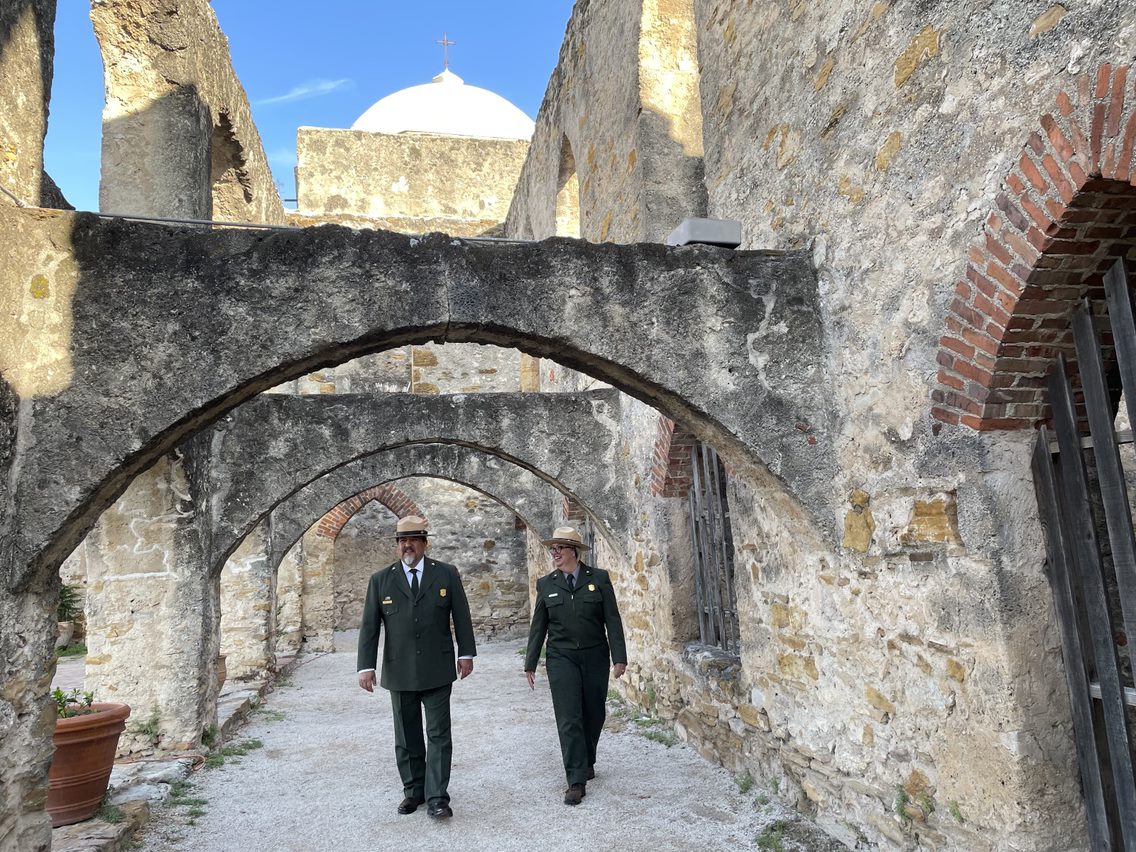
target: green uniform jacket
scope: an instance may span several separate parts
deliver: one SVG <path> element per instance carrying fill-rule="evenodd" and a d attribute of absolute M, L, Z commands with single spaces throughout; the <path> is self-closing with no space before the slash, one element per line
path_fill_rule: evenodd
<path fill-rule="evenodd" d="M 606 642 L 609 646 L 612 663 L 627 663 L 627 656 L 622 623 L 609 573 L 580 563 L 575 592 L 569 592 L 567 581 L 558 569 L 537 580 L 536 597 L 528 641 L 524 671 L 535 671 L 546 636 L 550 648 L 575 649 L 591 648 Z"/>
<path fill-rule="evenodd" d="M 385 628 L 386 636 L 380 682 L 383 688 L 393 691 L 426 691 L 456 681 L 456 661 L 451 623 L 457 636 L 458 656 L 476 656 L 475 643 L 469 607 L 457 568 L 425 557 L 417 603 L 412 600 L 411 591 L 400 561 L 375 573 L 369 581 L 359 637 L 357 662 L 359 671 L 376 668 L 378 646 L 381 630 Z"/>

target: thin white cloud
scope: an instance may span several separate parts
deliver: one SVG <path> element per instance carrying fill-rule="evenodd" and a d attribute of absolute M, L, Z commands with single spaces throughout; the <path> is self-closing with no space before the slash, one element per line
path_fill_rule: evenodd
<path fill-rule="evenodd" d="M 267 105 L 292 102 L 326 95 L 352 85 L 353 81 L 347 77 L 342 79 L 332 80 L 317 79 L 308 81 L 294 87 L 285 94 L 255 101 L 253 105 Z"/>

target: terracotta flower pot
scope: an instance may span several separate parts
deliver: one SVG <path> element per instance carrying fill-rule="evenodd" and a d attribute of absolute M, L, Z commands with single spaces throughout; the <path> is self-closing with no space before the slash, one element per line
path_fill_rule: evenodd
<path fill-rule="evenodd" d="M 91 712 L 67 718 L 57 718 L 54 736 L 55 753 L 50 767 L 47 806 L 54 828 L 91 818 L 98 810 L 107 789 L 120 735 L 125 728 L 125 721 L 130 713 L 129 705 L 114 703 L 96 703 L 91 706 Z"/>

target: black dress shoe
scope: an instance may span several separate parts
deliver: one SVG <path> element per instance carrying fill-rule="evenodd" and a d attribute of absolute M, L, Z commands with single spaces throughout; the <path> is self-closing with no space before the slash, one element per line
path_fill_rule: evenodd
<path fill-rule="evenodd" d="M 423 800 L 411 797 L 406 797 L 400 803 L 397 808 L 397 812 L 402 815 L 413 814 L 422 803 L 423 805 Z"/>
<path fill-rule="evenodd" d="M 595 773 L 594 766 L 589 766 L 586 775 L 587 780 L 593 780 L 595 777 Z"/>
<path fill-rule="evenodd" d="M 453 811 L 447 803 L 443 802 L 436 802 L 428 804 L 428 816 L 438 819 L 449 818 L 453 816 Z"/>
<path fill-rule="evenodd" d="M 582 799 L 586 794 L 586 789 L 584 784 L 572 784 L 566 791 L 564 797 L 564 804 L 573 806 L 581 803 Z"/>

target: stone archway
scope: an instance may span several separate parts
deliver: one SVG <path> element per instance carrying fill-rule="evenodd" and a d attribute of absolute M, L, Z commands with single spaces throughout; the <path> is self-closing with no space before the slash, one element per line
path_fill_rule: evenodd
<path fill-rule="evenodd" d="M 1105 65 L 1079 77 L 1075 86 L 1058 94 L 1054 110 L 1043 115 L 1009 172 L 979 237 L 968 251 L 965 276 L 956 286 L 938 351 L 938 382 L 933 394 L 932 414 L 942 422 L 985 430 L 1030 428 L 1047 417 L 1044 393 L 1047 372 L 1059 353 L 1073 354 L 1070 316 L 1081 298 L 1103 296 L 1103 274 L 1119 254 L 1130 254 L 1136 246 L 1136 106 L 1129 81 L 1130 67 Z"/>
<path fill-rule="evenodd" d="M 48 704 L 37 687 L 48 667 L 59 564 L 135 476 L 190 436 L 256 394 L 311 370 L 398 345 L 435 340 L 512 346 L 589 374 L 658 408 L 694 434 L 716 445 L 731 464 L 786 507 L 785 514 L 832 533 L 831 488 L 833 465 L 822 327 L 814 276 L 805 253 L 737 252 L 698 247 L 592 245 L 558 239 L 539 244 L 473 243 L 439 236 L 420 238 L 328 227 L 305 231 L 197 230 L 112 221 L 89 215 L 2 208 L 0 232 L 14 253 L 0 280 L 14 310 L 0 318 L 1 500 L 6 520 L 0 555 L 8 595 L 0 602 L 3 685 L 17 723 L 8 730 L 20 765 L 0 763 L 6 802 L 30 801 L 45 777 L 50 747 L 39 731 Z"/>
<path fill-rule="evenodd" d="M 31 300 L 50 332 L 15 328 L 4 351 L 5 377 L 25 413 L 15 439 L 24 449 L 12 499 L 16 522 L 9 587 L 18 588 L 40 569 L 50 573 L 133 476 L 197 429 L 256 393 L 308 370 L 397 345 L 428 339 L 513 346 L 591 374 L 651 404 L 716 447 L 739 469 L 801 500 L 823 527 L 832 527 L 827 510 L 832 467 L 821 327 L 814 276 L 803 253 L 729 252 L 717 249 L 603 245 L 557 240 L 536 244 L 478 244 L 441 237 L 422 239 L 325 227 L 301 232 L 191 231 L 60 213 L 45 219 L 6 209 L 1 223 L 17 253 L 5 282 L 18 305 Z M 22 269 L 46 280 L 30 296 Z M 674 364 L 694 362 L 702 369 L 675 371 Z"/>
<path fill-rule="evenodd" d="M 617 486 L 621 480 L 617 453 L 619 394 L 611 389 L 577 394 L 494 394 L 449 396 L 297 397 L 266 395 L 246 403 L 194 443 L 192 454 L 207 453 L 193 466 L 209 470 L 200 488 L 213 496 L 208 507 L 211 570 L 218 571 L 237 544 L 276 505 L 315 480 L 363 456 L 401 446 L 461 444 L 510 461 L 578 498 L 594 513 L 600 529 L 613 538 L 627 525 L 628 501 Z"/>

